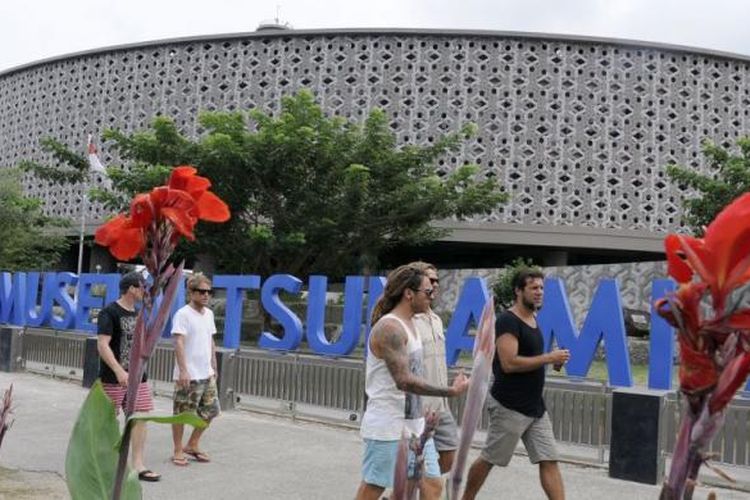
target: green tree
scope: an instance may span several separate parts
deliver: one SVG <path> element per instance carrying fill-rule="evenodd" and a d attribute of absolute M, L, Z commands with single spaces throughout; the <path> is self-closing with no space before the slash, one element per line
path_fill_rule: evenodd
<path fill-rule="evenodd" d="M 63 221 L 43 215 L 39 200 L 24 197 L 21 182 L 21 173 L 16 169 L 0 168 L 0 242 L 0 270 L 8 271 L 29 270 L 42 270 L 58 263 L 61 255 L 68 246 L 63 229 L 65 225 Z"/>
<path fill-rule="evenodd" d="M 702 152 L 708 161 L 709 173 L 703 174 L 681 166 L 669 165 L 666 171 L 671 180 L 677 183 L 683 190 L 688 189 L 699 196 L 685 198 L 683 202 L 686 209 L 685 221 L 697 235 L 702 235 L 704 227 L 708 225 L 719 212 L 734 199 L 744 193 L 750 191 L 750 137 L 737 139 L 738 155 L 708 141 L 703 142 Z"/>
<path fill-rule="evenodd" d="M 204 112 L 198 118 L 204 133 L 197 140 L 185 137 L 170 118 L 157 117 L 149 128 L 128 134 L 115 129 L 104 134 L 128 168 L 108 168 L 114 191 L 94 193 L 111 210 L 122 210 L 132 195 L 164 181 L 170 166 L 190 163 L 214 182 L 213 191 L 229 204 L 233 217 L 226 225 L 199 228 L 198 242 L 182 248 L 185 253 L 204 253 L 213 255 L 219 268 L 241 273 L 254 272 L 266 275 L 281 272 L 303 275 L 321 273 L 337 276 L 364 268 L 374 268 L 383 251 L 395 245 L 427 243 L 447 233 L 430 226 L 430 221 L 454 217 L 463 218 L 492 211 L 507 198 L 494 179 L 480 179 L 478 166 L 467 164 L 443 173 L 437 161 L 448 152 L 457 151 L 463 141 L 475 131 L 468 125 L 459 132 L 440 137 L 430 146 L 399 145 L 383 111 L 373 110 L 362 125 L 324 114 L 309 90 L 283 99 L 277 116 L 254 110 L 248 112 Z M 31 164 L 30 168 L 40 175 L 45 173 Z"/>

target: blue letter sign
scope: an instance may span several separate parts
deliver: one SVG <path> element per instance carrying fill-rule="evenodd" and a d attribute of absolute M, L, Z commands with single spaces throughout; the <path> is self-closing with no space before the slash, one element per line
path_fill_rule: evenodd
<path fill-rule="evenodd" d="M 262 308 L 282 327 L 281 336 L 263 331 L 258 343 L 261 348 L 285 351 L 296 350 L 305 336 L 312 351 L 325 356 L 340 356 L 350 354 L 360 345 L 367 345 L 371 313 L 386 284 L 386 278 L 379 276 L 348 276 L 345 283 L 343 322 L 336 340 L 330 340 L 325 331 L 327 277 L 310 276 L 305 329 L 301 320 L 280 298 L 280 291 L 299 295 L 303 283 L 294 276 L 281 274 L 271 276 L 262 283 L 258 275 L 216 275 L 213 280 L 214 287 L 226 289 L 224 346 L 233 349 L 240 347 L 243 302 L 246 291 L 260 288 Z M 572 316 L 562 280 L 548 277 L 545 281 L 545 300 L 538 318 L 545 340 L 545 350 L 549 349 L 552 342 L 571 351 L 571 358 L 565 368 L 568 375 L 582 377 L 587 375 L 599 344 L 604 343 L 610 385 L 632 386 L 632 378 L 620 297 L 617 282 L 612 279 L 600 280 L 580 333 Z M 91 311 L 118 298 L 118 274 L 83 274 L 79 277 L 71 273 L 1 272 L 0 277 L 0 322 L 20 326 L 46 326 L 61 330 L 77 329 L 89 333 L 95 331 L 95 325 L 90 321 Z M 446 357 L 449 365 L 455 364 L 462 350 L 472 352 L 474 339 L 468 332 L 477 324 L 489 295 L 485 280 L 471 276 L 463 284 L 446 333 Z M 652 308 L 648 386 L 654 389 L 671 389 L 674 349 L 674 331 Z M 674 283 L 668 279 L 653 280 L 651 299 L 652 303 L 674 289 Z M 172 314 L 185 303 L 184 281 L 179 287 Z M 106 297 L 92 295 L 93 285 L 105 285 Z M 366 318 L 362 319 L 365 285 L 367 285 Z M 73 297 L 72 289 L 78 287 L 77 302 Z M 170 319 L 163 334 L 168 337 Z"/>
<path fill-rule="evenodd" d="M 606 359 L 610 384 L 627 387 L 632 386 L 632 378 L 618 286 L 615 280 L 609 279 L 601 280 L 593 298 L 592 304 L 580 333 L 575 326 L 570 310 L 562 281 L 558 278 L 547 278 L 545 282 L 545 291 L 544 304 L 538 316 L 539 324 L 545 337 L 545 345 L 549 348 L 553 336 L 559 348 L 570 349 L 571 357 L 565 368 L 567 374 L 583 377 L 587 374 L 599 343 L 603 338 L 606 351 Z"/>
<path fill-rule="evenodd" d="M 473 352 L 474 337 L 467 335 L 470 327 L 478 325 L 485 305 L 489 299 L 489 295 L 484 278 L 470 277 L 465 280 L 463 288 L 459 297 L 459 301 L 453 314 L 446 333 L 446 357 L 449 365 L 454 365 L 458 359 L 459 355 L 462 350 Z"/>
<path fill-rule="evenodd" d="M 280 339 L 270 332 L 263 331 L 259 340 L 259 346 L 266 349 L 277 350 L 293 350 L 297 349 L 302 339 L 302 324 L 300 320 L 281 300 L 278 293 L 283 290 L 293 294 L 299 294 L 303 282 L 291 275 L 285 274 L 283 275 L 274 275 L 268 278 L 262 288 L 261 293 L 262 306 L 267 313 L 281 324 L 284 333 Z"/>

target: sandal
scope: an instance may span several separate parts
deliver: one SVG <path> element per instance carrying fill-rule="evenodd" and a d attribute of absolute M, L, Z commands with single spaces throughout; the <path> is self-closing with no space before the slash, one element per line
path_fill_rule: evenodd
<path fill-rule="evenodd" d="M 186 457 L 176 457 L 172 456 L 171 460 L 174 465 L 182 467 L 190 465 Z"/>
<path fill-rule="evenodd" d="M 183 453 L 187 454 L 194 458 L 195 461 L 203 463 L 207 463 L 211 461 L 208 455 L 202 452 L 197 450 L 187 449 L 183 449 Z"/>
<path fill-rule="evenodd" d="M 154 472 L 148 469 L 146 469 L 138 472 L 138 479 L 142 481 L 151 482 L 157 482 L 161 479 L 161 475 Z"/>

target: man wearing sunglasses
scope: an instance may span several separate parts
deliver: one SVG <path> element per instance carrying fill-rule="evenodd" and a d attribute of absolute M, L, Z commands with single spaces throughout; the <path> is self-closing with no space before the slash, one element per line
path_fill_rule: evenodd
<path fill-rule="evenodd" d="M 431 384 L 423 378 L 423 358 L 421 341 L 413 322 L 414 315 L 427 312 L 434 290 L 422 269 L 415 266 L 403 265 L 389 273 L 385 288 L 372 311 L 372 329 L 367 344 L 365 387 L 368 400 L 360 431 L 364 444 L 362 479 L 356 496 L 356 500 L 379 500 L 385 489 L 393 486 L 395 474 L 407 474 L 411 477 L 418 475 L 414 454 L 410 455 L 408 470 L 396 471 L 399 443 L 405 433 L 411 436 L 421 436 L 425 426 L 420 396 L 456 397 L 466 391 L 470 382 L 462 372 L 454 380 L 452 386 Z M 423 452 L 424 472 L 420 487 L 420 498 L 427 500 L 439 500 L 442 489 L 442 480 L 433 439 L 429 438 L 425 443 Z"/>
<path fill-rule="evenodd" d="M 429 281 L 433 291 L 430 297 L 430 304 L 425 312 L 415 315 L 414 324 L 421 338 L 423 348 L 424 374 L 426 380 L 435 385 L 448 386 L 448 372 L 447 367 L 444 328 L 442 320 L 432 309 L 431 305 L 436 300 L 439 283 L 437 270 L 434 265 L 424 262 L 415 262 L 410 264 L 423 270 Z M 448 405 L 447 398 L 425 396 L 422 401 L 426 410 L 437 412 L 439 419 L 434 436 L 434 441 L 439 457 L 440 473 L 444 474 L 450 471 L 458 444 L 458 434 L 456 422 Z"/>
<path fill-rule="evenodd" d="M 189 296 L 189 303 L 178 310 L 174 315 L 172 331 L 176 360 L 174 372 L 175 387 L 173 411 L 175 415 L 184 412 L 196 412 L 208 425 L 220 412 L 216 381 L 216 363 L 215 344 L 213 336 L 217 332 L 212 310 L 207 307 L 212 293 L 211 282 L 205 275 L 195 274 L 188 279 L 187 285 Z M 210 458 L 199 446 L 200 439 L 206 428 L 193 430 L 185 446 L 183 446 L 184 424 L 172 424 L 174 450 L 172 458 L 173 465 L 188 466 L 187 456 L 198 462 L 209 462 Z"/>

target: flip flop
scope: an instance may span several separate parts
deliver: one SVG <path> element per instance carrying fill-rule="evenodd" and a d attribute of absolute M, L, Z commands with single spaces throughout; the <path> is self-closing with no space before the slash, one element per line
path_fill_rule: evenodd
<path fill-rule="evenodd" d="M 139 480 L 149 482 L 157 482 L 161 479 L 161 475 L 147 469 L 138 472 L 138 476 Z"/>
<path fill-rule="evenodd" d="M 197 450 L 187 449 L 183 449 L 183 453 L 192 456 L 197 462 L 206 463 L 210 462 L 210 459 L 208 455 L 202 452 Z"/>
<path fill-rule="evenodd" d="M 174 457 L 174 455 L 171 459 L 172 463 L 177 466 L 183 467 L 189 465 L 187 458 L 183 457 Z"/>

